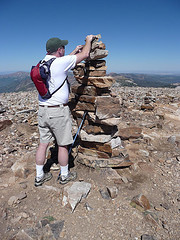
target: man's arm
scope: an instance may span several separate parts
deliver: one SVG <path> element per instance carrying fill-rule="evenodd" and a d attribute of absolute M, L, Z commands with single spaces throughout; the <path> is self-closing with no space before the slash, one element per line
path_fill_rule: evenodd
<path fill-rule="evenodd" d="M 86 42 L 81 52 L 77 54 L 76 53 L 77 58 L 76 60 L 76 64 L 80 63 L 80 62 L 89 57 L 90 52 L 91 48 L 91 43 L 92 41 L 95 37 L 95 35 L 88 35 L 86 38 Z"/>
<path fill-rule="evenodd" d="M 89 57 L 89 55 L 91 48 L 91 44 L 92 40 L 97 36 L 93 35 L 88 35 L 86 38 L 86 42 L 84 46 L 82 45 L 77 46 L 75 50 L 71 53 L 69 54 L 71 55 L 75 55 L 76 53 L 76 64 L 80 63 L 80 62 Z"/>
<path fill-rule="evenodd" d="M 85 46 L 83 45 L 79 45 L 68 55 L 75 55 L 80 52 L 81 52 L 83 47 Z"/>

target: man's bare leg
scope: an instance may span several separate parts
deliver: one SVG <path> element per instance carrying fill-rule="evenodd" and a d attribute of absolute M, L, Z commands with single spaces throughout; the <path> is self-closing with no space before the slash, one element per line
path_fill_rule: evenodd
<path fill-rule="evenodd" d="M 35 185 L 36 187 L 41 185 L 46 181 L 50 180 L 52 178 L 52 174 L 50 173 L 44 173 L 43 169 L 46 157 L 46 154 L 47 148 L 49 144 L 50 143 L 40 143 L 36 153 L 36 174 Z"/>
<path fill-rule="evenodd" d="M 46 157 L 46 154 L 47 148 L 49 144 L 50 143 L 40 143 L 36 153 L 36 164 L 39 165 L 44 165 Z"/>
<path fill-rule="evenodd" d="M 75 180 L 77 176 L 76 173 L 77 172 L 72 172 L 74 173 L 68 171 L 68 165 L 69 167 L 68 160 L 68 151 L 67 146 L 59 146 L 58 149 L 58 159 L 60 166 L 61 170 L 61 174 L 60 183 L 62 184 L 66 184 L 67 182 Z"/>

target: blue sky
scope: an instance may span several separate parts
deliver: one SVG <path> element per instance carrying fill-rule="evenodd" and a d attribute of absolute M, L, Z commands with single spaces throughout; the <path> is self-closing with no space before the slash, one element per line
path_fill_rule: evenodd
<path fill-rule="evenodd" d="M 30 71 L 31 66 L 37 63 L 46 54 L 45 47 L 46 41 L 52 37 L 58 37 L 62 39 L 68 39 L 69 43 L 66 49 L 66 54 L 70 53 L 78 44 L 84 44 L 85 37 L 89 34 L 101 34 L 102 40 L 105 44 L 109 54 L 106 59 L 108 68 L 108 72 L 116 72 L 120 73 L 125 72 L 180 72 L 180 0 L 113 0 L 109 1 L 103 0 L 80 1 L 70 0 L 66 1 L 56 0 L 35 0 L 0 0 L 0 27 L 1 31 L 0 44 L 1 51 L 0 66 L 0 72 L 15 71 Z"/>

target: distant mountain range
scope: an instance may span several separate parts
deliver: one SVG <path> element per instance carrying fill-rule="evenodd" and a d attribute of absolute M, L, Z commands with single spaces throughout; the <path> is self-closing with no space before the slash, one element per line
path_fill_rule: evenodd
<path fill-rule="evenodd" d="M 150 87 L 168 87 L 172 88 L 178 86 L 180 86 L 180 76 L 176 75 L 166 75 L 148 74 L 144 74 L 122 73 L 110 73 L 107 75 L 114 77 L 119 86 L 129 86 Z M 0 93 L 7 92 L 11 92 L 26 91 L 30 90 L 35 89 L 33 82 L 31 81 L 30 74 L 27 72 L 15 72 L 17 73 L 6 74 L 0 75 Z M 71 83 L 75 80 L 71 71 L 69 74 L 69 79 Z"/>
<path fill-rule="evenodd" d="M 30 78 L 30 76 L 28 72 L 18 72 L 9 74 L 1 75 L 0 76 L 0 92 L 11 92 L 26 91 L 34 88 L 34 85 Z"/>
<path fill-rule="evenodd" d="M 6 74 L 0 75 L 0 93 L 7 92 L 15 92 L 24 91 L 35 90 L 35 86 L 30 77 L 30 73 L 26 72 L 14 72 L 16 73 Z M 71 72 L 69 75 L 69 81 L 72 82 L 74 81 L 73 75 Z"/>
<path fill-rule="evenodd" d="M 180 75 L 165 75 L 151 74 L 147 74 L 129 73 L 121 73 L 119 74 L 115 73 L 111 73 L 107 75 L 109 75 L 115 78 L 116 82 L 120 85 L 118 86 L 130 86 L 149 87 L 163 87 L 174 88 L 178 86 L 180 86 Z"/>

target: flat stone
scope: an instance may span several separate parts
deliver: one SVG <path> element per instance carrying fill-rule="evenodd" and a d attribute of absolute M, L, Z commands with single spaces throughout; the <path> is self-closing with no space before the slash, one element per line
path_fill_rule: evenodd
<path fill-rule="evenodd" d="M 103 152 L 107 153 L 111 155 L 112 153 L 112 148 L 110 142 L 106 143 L 102 143 L 90 142 L 82 141 L 81 139 L 81 145 L 87 148 L 89 147 L 89 148 Z"/>
<path fill-rule="evenodd" d="M 95 157 L 86 155 L 79 153 L 77 159 L 78 162 L 89 167 L 96 168 L 104 168 L 121 167 L 128 167 L 132 165 L 132 163 L 129 159 L 129 156 L 124 157 L 110 158 L 109 159 L 99 158 L 99 159 Z"/>
<path fill-rule="evenodd" d="M 81 200 L 82 198 L 86 198 L 88 194 L 89 193 L 91 188 L 91 184 L 86 182 L 75 182 L 70 185 L 71 186 L 67 186 L 64 188 L 63 195 L 63 204 L 64 206 L 68 204 L 71 206 L 72 212 L 74 211 L 77 205 Z"/>
<path fill-rule="evenodd" d="M 92 134 L 101 134 L 114 135 L 118 130 L 116 126 L 110 126 L 103 124 L 93 124 L 92 126 L 91 122 L 88 121 L 84 123 L 84 125 L 83 130 L 87 132 L 85 133 Z"/>
<path fill-rule="evenodd" d="M 80 146 L 78 148 L 78 152 L 89 156 L 93 156 L 99 158 L 105 158 L 107 159 L 111 157 L 106 153 L 99 151 L 88 148 L 84 148 Z"/>
<path fill-rule="evenodd" d="M 102 175 L 106 177 L 108 180 L 112 180 L 116 181 L 120 180 L 122 184 L 121 177 L 117 172 L 115 169 L 111 168 L 103 168 L 100 170 Z"/>
<path fill-rule="evenodd" d="M 93 52 L 91 52 L 89 57 L 88 60 L 94 60 L 104 58 L 108 56 L 108 51 L 107 50 L 99 49 L 96 48 Z"/>
<path fill-rule="evenodd" d="M 96 97 L 95 96 L 81 95 L 78 100 L 79 101 L 83 102 L 92 103 L 94 104 L 96 100 Z"/>
<path fill-rule="evenodd" d="M 88 78 L 88 82 L 94 85 L 95 87 L 100 88 L 110 88 L 115 81 L 113 77 L 107 76 L 103 76 L 105 77 L 90 77 Z"/>
<path fill-rule="evenodd" d="M 83 111 L 87 110 L 93 112 L 95 112 L 95 105 L 91 103 L 83 102 L 78 101 L 74 110 L 77 111 Z"/>
<path fill-rule="evenodd" d="M 95 114 L 91 112 L 89 112 L 87 116 L 89 120 L 95 123 L 103 124 L 106 125 L 110 126 L 114 126 L 118 125 L 121 121 L 120 118 L 113 118 L 103 119 L 101 120 L 96 118 L 96 114 Z"/>
<path fill-rule="evenodd" d="M 119 119 L 121 118 L 110 118 L 106 119 L 98 120 L 96 122 L 98 123 L 99 121 L 99 123 L 111 126 L 115 126 L 119 124 L 121 120 Z"/>
<path fill-rule="evenodd" d="M 73 85 L 71 88 L 73 93 L 75 93 L 85 95 L 93 96 L 97 96 L 97 91 L 96 87 L 95 87 L 91 85 L 92 86 L 87 86 L 79 84 L 75 84 L 77 85 Z"/>
<path fill-rule="evenodd" d="M 98 134 L 102 133 L 107 134 L 111 134 L 108 132 L 104 132 L 102 128 L 100 126 L 94 125 L 96 126 L 92 125 L 87 125 L 83 127 L 83 129 L 86 133 L 91 134 Z"/>
<path fill-rule="evenodd" d="M 120 113 L 120 100 L 117 96 L 116 98 L 107 96 L 98 96 L 96 99 L 96 115 L 98 119 L 103 120 L 101 119 L 106 119 L 114 117 L 119 117 Z"/>
<path fill-rule="evenodd" d="M 131 138 L 138 138 L 142 137 L 142 129 L 137 127 L 130 127 L 126 128 L 120 128 L 117 135 L 120 136 L 121 139 L 123 140 L 127 140 Z"/>
<path fill-rule="evenodd" d="M 131 201 L 131 203 L 134 203 L 139 206 L 145 210 L 146 210 L 150 209 L 150 205 L 149 201 L 145 195 L 141 194 L 140 194 L 138 195 L 137 195 L 134 197 L 133 198 Z"/>
<path fill-rule="evenodd" d="M 110 141 L 111 139 L 111 135 L 107 135 L 103 134 L 99 135 L 88 134 L 83 130 L 81 130 L 80 135 L 80 136 L 82 140 L 82 141 L 95 142 L 105 143 Z"/>
<path fill-rule="evenodd" d="M 148 110 L 152 111 L 154 108 L 154 106 L 148 104 L 146 105 L 141 105 L 141 110 Z"/>
<path fill-rule="evenodd" d="M 107 88 L 109 89 L 111 87 L 115 80 L 110 76 L 106 76 L 100 77 L 102 76 L 97 77 L 99 76 L 93 77 L 76 77 L 75 75 L 76 80 L 81 84 L 83 84 L 89 86 L 93 86 L 97 88 L 104 89 L 102 88 Z M 74 93 L 74 90 L 73 91 Z"/>

